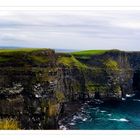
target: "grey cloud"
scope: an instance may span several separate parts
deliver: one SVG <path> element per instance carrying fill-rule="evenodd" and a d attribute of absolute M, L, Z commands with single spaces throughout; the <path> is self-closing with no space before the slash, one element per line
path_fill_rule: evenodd
<path fill-rule="evenodd" d="M 23 43 L 30 46 L 35 46 L 39 45 L 42 46 L 46 46 L 50 45 L 52 47 L 65 48 L 66 44 L 64 43 L 71 43 L 67 46 L 77 47 L 77 49 L 82 47 L 88 49 L 92 48 L 94 43 L 95 49 L 102 45 L 103 40 L 107 45 L 106 48 L 114 47 L 114 46 L 119 48 L 123 46 L 118 42 L 121 42 L 124 46 L 128 45 L 127 49 L 134 44 L 138 44 L 139 36 L 140 32 L 140 28 L 132 28 L 128 26 L 130 25 L 125 26 L 125 25 L 121 26 L 122 23 L 126 21 L 130 23 L 134 21 L 134 23 L 140 23 L 140 11 L 66 11 L 40 11 L 42 12 L 36 11 L 24 11 L 20 12 L 16 11 L 11 13 L 9 16 L 0 16 L 0 34 L 4 36 L 0 36 L 1 43 L 13 43 L 18 44 Z M 118 27 L 117 23 L 121 23 Z M 133 42 L 132 44 L 127 42 Z"/>

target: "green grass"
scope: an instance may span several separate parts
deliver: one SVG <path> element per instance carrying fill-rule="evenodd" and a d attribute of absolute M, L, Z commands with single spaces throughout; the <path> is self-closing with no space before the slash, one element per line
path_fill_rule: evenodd
<path fill-rule="evenodd" d="M 29 52 L 41 50 L 48 50 L 45 48 L 18 48 L 16 49 L 0 49 L 0 53 L 8 53 L 21 52 Z"/>
<path fill-rule="evenodd" d="M 29 62 L 30 61 L 37 63 L 47 63 L 48 61 L 48 57 L 45 56 L 47 55 L 42 54 L 38 54 L 38 52 L 48 50 L 50 49 L 42 48 L 19 48 L 17 49 L 0 49 L 0 63 L 4 63 L 5 62 L 18 64 L 21 63 L 25 63 L 25 64 Z"/>
<path fill-rule="evenodd" d="M 48 63 L 49 62 L 48 58 L 41 56 L 31 56 L 31 60 L 34 62 L 41 63 Z"/>
<path fill-rule="evenodd" d="M 79 61 L 73 56 L 65 57 L 67 56 L 63 56 L 59 58 L 58 61 L 59 64 L 62 64 L 68 67 L 70 67 L 74 66 L 78 68 L 86 68 L 87 66 Z"/>
<path fill-rule="evenodd" d="M 72 53 L 73 55 L 80 56 L 88 56 L 86 57 L 90 56 L 95 55 L 105 54 L 104 53 L 108 51 L 106 50 L 84 50 L 86 51 L 73 52 Z"/>
<path fill-rule="evenodd" d="M 9 118 L 10 119 L 5 118 L 7 119 L 0 119 L 0 130 L 16 130 L 20 129 L 19 124 L 19 122 L 17 120 Z"/>
<path fill-rule="evenodd" d="M 106 68 L 110 69 L 111 70 L 118 70 L 119 68 L 119 66 L 117 62 L 113 60 L 109 59 L 107 60 L 105 60 L 104 64 Z"/>

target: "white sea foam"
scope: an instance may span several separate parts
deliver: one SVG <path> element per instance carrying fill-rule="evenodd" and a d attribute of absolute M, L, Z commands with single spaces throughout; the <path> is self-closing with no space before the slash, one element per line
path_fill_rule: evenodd
<path fill-rule="evenodd" d="M 73 123 L 74 122 L 77 120 L 82 120 L 83 119 L 82 116 L 78 115 L 79 116 L 74 115 L 72 119 Z"/>
<path fill-rule="evenodd" d="M 133 99 L 133 101 L 135 101 L 140 102 L 140 99 Z"/>
<path fill-rule="evenodd" d="M 66 126 L 62 125 L 60 125 L 59 128 L 61 130 L 67 130 Z"/>
<path fill-rule="evenodd" d="M 69 125 L 76 125 L 74 124 L 76 123 L 73 122 L 69 123 Z"/>
<path fill-rule="evenodd" d="M 126 118 L 121 118 L 120 121 L 124 122 L 128 122 L 130 120 L 124 119 Z"/>
<path fill-rule="evenodd" d="M 127 99 L 123 98 L 122 97 L 122 101 L 125 101 Z"/>
<path fill-rule="evenodd" d="M 113 114 L 108 114 L 106 115 L 111 116 Z"/>
<path fill-rule="evenodd" d="M 86 121 L 87 119 L 88 118 L 83 118 L 82 121 Z"/>
<path fill-rule="evenodd" d="M 108 111 L 106 111 L 102 110 L 99 112 L 104 113 Z"/>
<path fill-rule="evenodd" d="M 124 118 L 120 118 L 122 119 L 108 119 L 108 120 L 121 122 L 126 122 L 130 121 Z"/>
<path fill-rule="evenodd" d="M 131 97 L 135 96 L 135 94 L 126 94 L 126 97 Z"/>

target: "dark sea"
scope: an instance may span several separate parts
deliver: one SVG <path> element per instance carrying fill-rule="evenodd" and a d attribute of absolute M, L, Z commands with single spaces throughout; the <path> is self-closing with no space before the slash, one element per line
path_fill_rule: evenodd
<path fill-rule="evenodd" d="M 90 103 L 86 103 L 81 107 L 81 111 L 74 113 L 70 118 L 66 118 L 67 122 L 66 120 L 65 123 L 60 126 L 60 129 L 65 129 L 84 130 L 140 130 L 140 99 L 129 98 L 127 99 L 122 101 L 114 105 L 110 104 L 99 103 L 95 105 L 89 104 Z"/>

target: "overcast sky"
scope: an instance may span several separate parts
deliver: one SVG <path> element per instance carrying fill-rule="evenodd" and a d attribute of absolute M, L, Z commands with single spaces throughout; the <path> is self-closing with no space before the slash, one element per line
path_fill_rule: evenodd
<path fill-rule="evenodd" d="M 31 47 L 44 47 L 49 48 L 70 49 L 110 49 L 131 50 L 140 51 L 140 11 L 125 11 L 127 10 L 119 11 L 103 11 L 98 11 L 0 11 L 0 46 L 8 46 Z"/>

